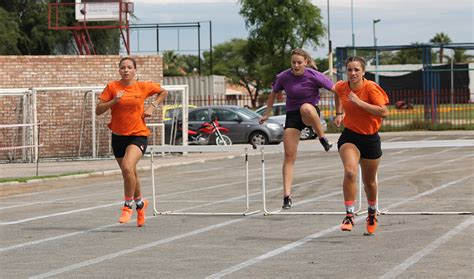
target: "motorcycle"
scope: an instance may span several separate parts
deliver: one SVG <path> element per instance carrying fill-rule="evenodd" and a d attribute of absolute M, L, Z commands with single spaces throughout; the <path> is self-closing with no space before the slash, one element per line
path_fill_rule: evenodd
<path fill-rule="evenodd" d="M 229 132 L 229 129 L 221 126 L 216 118 L 211 121 L 203 123 L 200 128 L 196 131 L 188 129 L 188 144 L 206 145 L 208 144 L 212 135 L 216 136 L 215 137 L 215 141 L 216 145 L 233 145 L 231 140 L 228 136 L 221 134 L 224 133 Z M 178 136 L 177 134 L 176 143 L 178 145 L 182 143 L 182 132 Z M 182 131 L 181 127 L 179 130 Z"/>

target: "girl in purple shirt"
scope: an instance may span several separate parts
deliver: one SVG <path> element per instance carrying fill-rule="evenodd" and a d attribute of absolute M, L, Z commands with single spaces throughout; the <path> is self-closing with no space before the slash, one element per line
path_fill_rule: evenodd
<path fill-rule="evenodd" d="M 284 189 L 283 204 L 282 209 L 290 209 L 292 204 L 291 197 L 291 190 L 294 166 L 296 159 L 298 143 L 299 143 L 301 130 L 307 126 L 311 126 L 318 136 L 320 141 L 327 153 L 332 146 L 325 136 L 319 117 L 320 112 L 317 104 L 320 99 L 319 89 L 324 88 L 332 91 L 334 86 L 332 81 L 321 73 L 309 67 L 317 68 L 307 52 L 301 49 L 296 49 L 292 51 L 291 60 L 291 68 L 278 74 L 271 93 L 268 99 L 266 112 L 260 121 L 261 124 L 268 119 L 276 96 L 280 91 L 285 90 L 286 96 L 286 116 L 284 136 L 284 146 L 285 152 L 282 170 L 283 174 L 283 185 Z"/>

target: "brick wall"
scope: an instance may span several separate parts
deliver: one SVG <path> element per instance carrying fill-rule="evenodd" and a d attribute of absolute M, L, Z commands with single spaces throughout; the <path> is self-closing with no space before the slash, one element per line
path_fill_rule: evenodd
<path fill-rule="evenodd" d="M 109 81 L 119 79 L 118 68 L 119 56 L 0 56 L 0 67 L 3 77 L 0 81 L 0 89 L 19 88 L 97 86 L 104 87 Z M 59 92 L 38 92 L 37 100 L 38 121 L 44 123 L 40 128 L 40 141 L 44 146 L 40 148 L 40 158 L 66 158 L 89 157 L 92 153 L 92 94 L 85 91 L 78 91 L 67 90 Z M 24 111 L 31 107 L 31 101 L 20 96 L 0 96 L 0 124 L 12 124 L 23 123 Z M 137 66 L 137 76 L 142 81 L 149 81 L 162 82 L 162 59 L 157 56 L 136 56 Z M 97 117 L 96 122 L 96 132 L 98 156 L 110 156 L 110 132 L 106 126 L 110 118 L 109 112 Z M 21 145 L 32 134 L 23 128 L 5 128 L 0 130 L 0 147 L 9 147 Z M 0 161 L 13 161 L 24 160 L 26 150 L 0 150 Z M 155 123 L 161 120 L 160 111 L 156 111 L 155 116 L 146 121 Z"/>

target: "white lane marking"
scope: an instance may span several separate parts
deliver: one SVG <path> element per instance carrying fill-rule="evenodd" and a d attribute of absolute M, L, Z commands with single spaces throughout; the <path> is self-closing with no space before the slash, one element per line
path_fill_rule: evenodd
<path fill-rule="evenodd" d="M 110 259 L 123 254 L 124 253 L 128 253 L 135 252 L 137 248 L 122 251 L 112 254 L 117 256 L 108 255 L 99 258 L 70 266 L 69 267 L 70 268 L 74 269 L 93 264 Z M 100 228 L 93 229 L 81 232 L 72 233 L 58 237 L 54 237 L 47 239 L 39 241 L 34 241 L 29 244 L 30 245 L 36 244 L 55 239 L 58 239 L 91 231 L 118 225 L 116 224 L 114 225 L 104 226 Z M 306 240 L 295 246 L 296 247 L 310 240 L 321 236 L 331 232 L 338 229 L 339 225 L 330 228 L 312 235 L 309 239 L 305 238 Z M 54 275 L 65 272 L 69 271 L 68 267 L 66 267 L 61 269 L 43 274 L 44 277 Z M 19 245 L 11 246 L 6 249 L 0 249 L 0 251 L 4 251 L 26 246 L 21 244 Z M 341 193 L 338 191 L 327 195 L 315 198 L 311 200 L 321 199 L 322 198 L 330 196 Z M 460 181 L 468 178 L 464 178 L 447 184 L 445 187 L 458 183 Z M 153 245 L 147 244 L 139 247 L 146 249 L 153 246 L 159 245 L 160 244 Z M 356 222 L 365 219 L 361 216 L 358 218 L 356 218 Z M 282 250 L 281 252 L 269 254 L 272 257 L 278 254 L 283 252 Z M 428 194 L 434 192 L 437 188 L 434 189 L 425 193 Z M 409 200 L 396 204 L 398 205 L 403 204 Z M 426 195 L 423 193 L 414 197 Z M 310 200 L 300 203 L 302 204 L 310 201 Z M 216 227 L 223 223 L 215 225 Z M 439 189 L 442 189 L 440 185 Z M 153 243 L 159 243 L 159 241 Z M 42 276 L 37 278 L 43 278 Z"/>
<path fill-rule="evenodd" d="M 81 231 L 65 234 L 38 240 L 23 243 L 5 247 L 0 248 L 0 252 L 12 250 L 25 247 L 39 244 L 50 241 L 57 240 L 78 235 L 99 230 L 122 225 L 114 222 L 114 224 L 103 226 Z M 307 200 L 294 204 L 299 205 L 311 202 L 316 200 L 335 195 L 340 194 L 342 191 L 335 192 Z M 326 177 L 324 178 L 316 179 L 293 185 L 293 187 L 298 187 L 307 184 L 319 181 L 320 180 L 331 178 L 332 177 Z M 176 212 L 182 211 L 186 211 L 192 209 L 209 206 L 211 204 L 207 203 L 208 204 L 199 205 L 181 209 L 177 209 Z M 230 199 L 213 202 L 212 204 L 217 204 L 221 203 L 225 201 L 231 201 L 237 199 L 235 198 L 230 198 Z M 261 191 L 254 193 L 250 194 L 250 197 L 255 196 L 261 196 Z M 277 189 L 267 190 L 267 192 L 274 192 L 282 189 L 278 188 Z M 157 217 L 158 216 L 147 216 L 148 220 L 149 219 Z M 242 195 L 237 198 L 241 199 L 246 197 Z"/>
<path fill-rule="evenodd" d="M 100 208 L 111 207 L 109 206 L 120 205 L 124 203 L 122 202 L 117 202 L 113 203 L 97 206 L 68 211 L 60 212 L 52 214 L 45 215 L 28 218 L 15 221 L 5 222 L 0 223 L 0 226 L 4 226 L 18 224 L 27 222 L 34 221 L 47 218 L 59 216 L 72 214 L 75 213 L 82 212 L 99 209 Z"/>
<path fill-rule="evenodd" d="M 48 200 L 44 200 L 36 202 L 22 203 L 17 204 L 19 203 L 17 201 L 13 201 L 14 205 L 9 206 L 5 207 L 0 207 L 0 210 L 3 210 L 8 209 L 21 207 L 34 205 L 43 204 L 57 203 L 58 201 L 62 201 L 80 198 L 86 197 L 99 196 L 97 195 L 110 194 L 116 192 L 123 192 L 123 190 L 117 190 L 115 191 L 110 191 L 102 192 L 91 194 L 75 196 L 63 198 Z"/>
<path fill-rule="evenodd" d="M 392 138 L 387 140 L 382 140 L 385 142 L 391 142 L 401 139 L 405 138 L 403 137 L 394 137 L 396 138 Z"/>
<path fill-rule="evenodd" d="M 96 183 L 85 186 L 82 185 L 69 187 L 65 188 L 48 190 L 40 191 L 32 193 L 19 194 L 5 197 L 0 197 L 0 200 L 4 199 L 8 199 L 12 198 L 29 196 L 36 195 L 47 194 L 57 192 L 74 190 L 75 189 L 81 189 L 100 186 L 104 186 L 106 184 L 113 184 L 120 183 L 122 182 L 121 178 L 120 178 L 115 181 L 105 182 Z M 197 171 L 192 170 L 186 171 L 188 170 L 183 170 L 182 173 L 193 173 Z M 225 169 L 229 167 L 223 166 L 215 169 Z M 115 169 L 119 171 L 119 168 Z M 53 180 L 56 181 L 61 181 L 59 180 Z M 220 172 L 216 172 L 214 173 L 218 173 Z"/>
<path fill-rule="evenodd" d="M 137 246 L 129 249 L 123 250 L 117 252 L 93 259 L 85 261 L 58 269 L 31 277 L 29 278 L 33 279 L 37 279 L 44 278 L 52 276 L 71 271 L 76 269 L 95 264 L 118 257 L 131 253 L 137 252 L 142 250 L 151 248 L 160 245 L 179 240 L 185 238 L 190 237 L 209 231 L 233 224 L 240 222 L 246 219 L 244 216 L 243 218 L 235 219 L 217 224 L 209 226 L 182 234 L 163 239 L 142 245 Z"/>
<path fill-rule="evenodd" d="M 127 254 L 150 248 L 155 246 L 198 234 L 199 233 L 205 232 L 245 220 L 245 217 L 210 226 L 180 235 L 138 246 L 133 248 L 120 251 L 78 263 L 37 275 L 30 278 L 43 278 L 71 271 L 76 269 L 95 264 L 121 256 Z M 293 249 L 304 244 L 309 241 L 313 240 L 339 229 L 339 225 L 337 225 L 316 233 L 262 255 L 209 276 L 208 278 L 219 278 L 255 264 L 275 256 Z M 444 184 L 431 190 L 417 195 L 402 202 L 395 204 L 400 205 L 406 203 L 429 192 L 431 193 L 450 186 L 469 178 L 469 177 L 460 179 Z M 365 219 L 365 216 L 360 216 L 355 219 L 355 222 L 359 222 Z M 394 207 L 396 205 L 393 205 L 389 207 Z"/>
<path fill-rule="evenodd" d="M 470 218 L 466 220 L 453 229 L 448 232 L 431 243 L 424 248 L 405 260 L 404 262 L 398 265 L 379 278 L 386 279 L 395 278 L 423 258 L 432 252 L 441 245 L 445 243 L 472 224 L 474 224 L 474 217 L 470 217 Z"/>
<path fill-rule="evenodd" d="M 307 242 L 315 239 L 330 233 L 338 229 L 339 229 L 339 225 L 332 227 L 327 229 L 308 236 L 302 239 L 298 240 L 294 242 L 271 251 L 265 254 L 256 257 L 241 263 L 220 271 L 209 276 L 205 279 L 210 279 L 221 278 L 228 275 L 245 268 L 247 268 L 260 262 L 280 254 L 291 250 L 306 243 Z M 469 179 L 471 177 L 467 177 L 460 179 L 446 183 L 429 191 L 424 192 L 400 202 L 392 205 L 387 208 L 392 208 L 406 203 L 420 197 L 430 194 L 434 192 L 445 188 L 465 180 Z M 360 216 L 354 220 L 357 222 L 363 220 L 366 216 Z"/>
<path fill-rule="evenodd" d="M 68 211 L 51 214 L 33 217 L 14 221 L 4 222 L 0 222 L 0 226 L 14 225 L 37 220 L 47 218 L 65 215 L 81 212 L 93 210 L 100 208 L 108 207 L 117 205 L 123 202 L 115 202 L 111 203 L 93 207 L 89 207 L 75 210 Z M 170 196 L 175 195 L 180 195 L 186 193 L 198 192 L 199 191 L 208 190 L 225 187 L 245 182 L 244 180 L 240 181 L 237 181 L 229 183 L 220 184 L 212 186 L 187 190 L 165 194 L 159 195 L 158 197 Z M 327 168 L 332 165 L 326 165 L 318 168 Z M 250 179 L 249 182 L 258 180 L 261 178 L 256 178 L 254 179 Z M 311 172 L 315 172 L 312 169 Z"/>

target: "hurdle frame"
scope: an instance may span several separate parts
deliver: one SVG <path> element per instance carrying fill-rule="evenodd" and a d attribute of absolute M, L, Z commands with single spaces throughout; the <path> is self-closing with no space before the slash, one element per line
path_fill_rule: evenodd
<path fill-rule="evenodd" d="M 261 159 L 262 183 L 262 198 L 263 208 L 262 210 L 264 215 L 342 215 L 347 213 L 344 211 L 337 211 L 333 212 L 329 211 L 305 211 L 307 212 L 299 211 L 292 211 L 280 209 L 274 211 L 270 211 L 267 209 L 266 200 L 265 162 L 264 154 L 265 146 L 260 147 Z M 361 209 L 362 205 L 361 198 L 362 193 L 361 192 L 361 186 L 362 184 L 359 178 L 359 187 L 358 194 L 359 198 L 358 203 L 358 209 L 354 212 L 358 213 Z M 309 149 L 304 147 L 299 147 L 297 151 L 319 151 L 319 149 L 315 149 L 313 148 Z M 283 152 L 282 146 L 275 151 Z M 359 177 L 361 177 L 361 171 L 359 166 Z"/>
<path fill-rule="evenodd" d="M 151 156 L 150 165 L 151 163 L 152 191 L 152 196 L 154 215 L 179 215 L 212 216 L 248 216 L 260 212 L 260 210 L 250 211 L 249 177 L 249 168 L 248 151 L 250 146 L 245 145 L 213 146 L 201 146 L 197 145 L 185 146 L 171 146 L 167 145 L 163 146 L 151 145 L 153 146 L 148 146 L 147 151 Z M 238 152 L 242 156 L 242 151 L 245 157 L 246 195 L 246 206 L 244 211 L 240 212 L 194 212 L 164 211 L 158 211 L 156 204 L 156 187 L 154 169 L 154 153 L 162 153 L 164 152 L 177 152 L 185 154 L 195 152 Z"/>
<path fill-rule="evenodd" d="M 425 148 L 456 147 L 474 147 L 474 140 L 433 140 L 431 141 L 416 141 L 382 142 L 382 150 L 399 149 Z M 262 181 L 262 192 L 263 214 L 266 215 L 337 215 L 346 214 L 346 212 L 321 212 L 317 211 L 311 212 L 300 212 L 284 211 L 281 209 L 274 211 L 268 211 L 266 204 L 266 190 L 265 173 L 264 146 L 260 147 L 261 157 Z M 376 206 L 378 215 L 471 215 L 474 213 L 467 211 L 430 211 L 410 212 L 382 210 L 379 209 L 378 201 L 380 200 L 379 194 L 377 191 L 377 204 Z M 367 213 L 367 210 L 362 211 L 362 190 L 361 169 L 359 164 L 358 183 L 359 188 L 358 191 L 358 208 L 354 214 L 357 215 L 362 215 Z M 311 148 L 312 146 L 299 145 L 298 148 L 298 152 L 303 151 L 318 151 L 323 150 L 320 148 Z M 282 146 L 278 146 L 277 148 L 271 148 L 272 151 L 283 152 Z"/>

